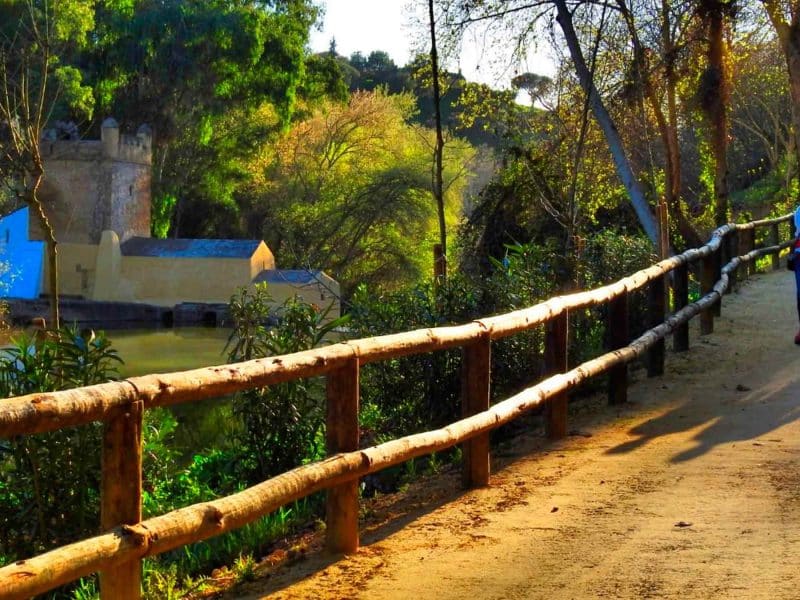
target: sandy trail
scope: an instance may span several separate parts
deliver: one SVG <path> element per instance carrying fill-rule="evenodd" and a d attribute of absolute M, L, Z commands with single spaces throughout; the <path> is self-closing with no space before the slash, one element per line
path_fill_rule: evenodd
<path fill-rule="evenodd" d="M 570 426 L 574 435 L 554 445 L 534 435 L 519 437 L 512 451 L 497 453 L 490 488 L 461 492 L 454 472 L 437 479 L 437 492 L 423 498 L 409 494 L 401 511 L 363 533 L 361 551 L 350 557 L 313 556 L 238 590 L 229 597 L 252 598 L 532 598 L 800 598 L 800 348 L 792 344 L 796 321 L 793 278 L 785 272 L 756 276 L 723 301 L 723 316 L 716 321 L 714 334 L 701 338 L 693 328 L 689 353 L 668 355 L 666 375 L 650 380 L 636 370 L 627 406 L 608 408 L 600 400 L 571 407 Z"/>

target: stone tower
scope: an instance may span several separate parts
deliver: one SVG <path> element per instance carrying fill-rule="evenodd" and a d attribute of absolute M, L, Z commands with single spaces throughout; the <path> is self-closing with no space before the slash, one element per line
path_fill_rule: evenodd
<path fill-rule="evenodd" d="M 99 244 L 102 232 L 106 230 L 114 231 L 122 242 L 135 236 L 150 237 L 152 135 L 149 128 L 143 125 L 135 135 L 121 135 L 116 120 L 109 118 L 102 123 L 101 140 L 41 140 L 45 175 L 40 191 L 40 197 L 60 243 Z M 29 235 L 31 240 L 45 239 L 36 218 L 29 220 Z"/>

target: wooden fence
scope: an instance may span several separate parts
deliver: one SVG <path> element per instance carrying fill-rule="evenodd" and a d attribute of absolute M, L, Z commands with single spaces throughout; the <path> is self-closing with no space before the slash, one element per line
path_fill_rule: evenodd
<path fill-rule="evenodd" d="M 686 351 L 689 346 L 688 320 L 699 314 L 701 333 L 710 333 L 725 292 L 731 290 L 737 278 L 755 272 L 755 258 L 772 254 L 771 269 L 779 268 L 778 253 L 792 242 L 780 242 L 779 225 L 792 222 L 790 216 L 727 226 L 716 229 L 707 245 L 664 260 L 605 287 L 554 298 L 529 308 L 464 324 L 349 341 L 298 353 L 176 373 L 144 376 L 77 389 L 0 400 L 0 439 L 51 431 L 101 420 L 103 425 L 101 500 L 101 534 L 0 568 L 0 598 L 26 598 L 98 571 L 102 599 L 139 599 L 142 559 L 242 527 L 288 503 L 327 488 L 326 545 L 331 551 L 348 553 L 358 549 L 358 478 L 411 459 L 463 443 L 463 479 L 469 487 L 489 484 L 489 432 L 536 407 L 545 405 L 546 433 L 554 439 L 567 434 L 567 392 L 585 380 L 608 372 L 611 403 L 626 401 L 628 362 L 645 354 L 648 376 L 663 373 L 665 338 L 672 333 L 674 351 Z M 233 495 L 190 506 L 142 521 L 142 416 L 146 409 L 215 397 L 291 380 L 326 375 L 328 459 L 294 469 Z M 405 437 L 359 450 L 359 368 L 366 363 L 458 347 L 463 348 L 462 419 L 443 428 Z M 547 379 L 490 407 L 490 370 L 492 341 L 544 325 Z M 568 312 L 607 304 L 610 351 L 567 371 Z M 631 342 L 628 333 L 628 294 L 647 286 L 650 330 Z M 699 273 L 701 298 L 689 304 L 689 268 Z M 756 230 L 767 227 L 767 240 L 756 249 Z M 666 288 L 671 278 L 672 310 L 668 317 Z"/>

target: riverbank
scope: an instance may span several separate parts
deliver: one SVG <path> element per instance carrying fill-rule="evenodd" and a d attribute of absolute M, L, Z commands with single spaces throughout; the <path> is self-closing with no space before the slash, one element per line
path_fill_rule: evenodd
<path fill-rule="evenodd" d="M 184 303 L 169 307 L 138 303 L 93 301 L 82 298 L 65 296 L 60 298 L 59 305 L 62 322 L 66 324 L 76 324 L 80 327 L 87 327 L 107 330 L 183 326 L 216 326 L 225 324 L 229 319 L 228 304 Z M 50 313 L 49 299 L 44 297 L 33 300 L 13 298 L 7 299 L 9 323 L 16 326 L 26 326 L 39 317 L 47 320 Z"/>

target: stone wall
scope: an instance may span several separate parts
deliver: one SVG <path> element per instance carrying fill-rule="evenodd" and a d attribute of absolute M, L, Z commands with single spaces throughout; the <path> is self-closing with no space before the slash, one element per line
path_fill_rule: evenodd
<path fill-rule="evenodd" d="M 110 177 L 111 184 L 110 195 L 111 200 L 109 220 L 109 224 L 103 229 L 115 231 L 122 242 L 134 236 L 150 237 L 150 222 L 151 200 L 150 196 L 151 182 L 151 166 L 138 163 L 115 161 Z"/>
<path fill-rule="evenodd" d="M 86 244 L 98 244 L 103 230 L 114 230 L 122 241 L 134 236 L 150 237 L 151 135 L 144 126 L 137 135 L 121 135 L 115 122 L 109 118 L 103 125 L 101 140 L 43 140 L 42 149 L 46 176 L 39 194 L 59 242 Z M 38 221 L 32 216 L 29 227 L 30 239 L 41 240 L 45 237 Z"/>

